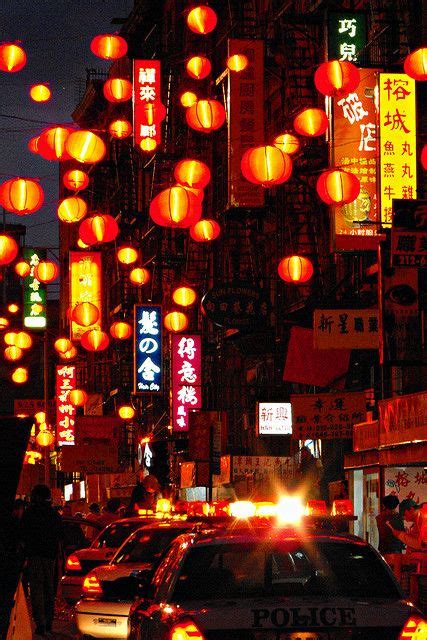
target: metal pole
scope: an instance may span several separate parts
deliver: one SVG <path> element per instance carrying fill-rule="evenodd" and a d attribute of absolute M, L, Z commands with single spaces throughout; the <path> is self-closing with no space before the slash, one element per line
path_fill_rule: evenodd
<path fill-rule="evenodd" d="M 44 332 L 43 349 L 43 363 L 44 385 L 44 410 L 46 418 L 46 423 L 47 427 L 49 426 L 48 403 L 49 390 L 48 389 L 48 341 L 47 328 Z M 50 462 L 49 447 L 44 447 L 44 480 L 46 485 L 50 487 Z"/>

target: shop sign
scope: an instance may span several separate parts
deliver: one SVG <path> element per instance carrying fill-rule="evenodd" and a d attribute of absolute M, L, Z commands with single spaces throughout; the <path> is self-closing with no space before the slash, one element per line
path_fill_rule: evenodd
<path fill-rule="evenodd" d="M 228 73 L 228 208 L 239 207 L 245 208 L 262 207 L 264 203 L 264 190 L 257 185 L 248 182 L 241 173 L 241 158 L 247 149 L 264 144 L 264 98 L 263 94 L 264 80 L 264 44 L 262 40 L 229 39 L 228 44 L 228 55 L 241 54 L 246 55 L 249 61 L 248 67 L 243 71 L 238 73 Z"/>
<path fill-rule="evenodd" d="M 378 70 L 373 69 L 360 69 L 361 80 L 357 89 L 345 97 L 332 99 L 333 114 L 331 150 L 334 165 L 352 173 L 359 179 L 361 187 L 359 196 L 352 203 L 332 208 L 334 244 L 335 251 L 377 250 L 379 240 L 379 219 L 377 199 L 377 106 L 375 101 L 377 77 Z"/>
<path fill-rule="evenodd" d="M 162 392 L 162 315 L 161 306 L 157 305 L 144 305 L 135 305 L 134 314 L 134 393 L 138 394 L 143 393 Z"/>
<path fill-rule="evenodd" d="M 341 60 L 351 62 L 356 64 L 361 62 L 360 57 L 363 62 L 363 51 L 367 43 L 366 17 L 366 13 L 344 12 L 329 12 L 328 17 L 328 58 L 331 60 Z"/>
<path fill-rule="evenodd" d="M 202 307 L 207 317 L 215 324 L 221 327 L 241 329 L 247 329 L 252 328 L 260 323 L 265 324 L 267 320 L 269 307 L 266 296 L 262 289 L 250 283 L 244 282 L 237 282 L 233 283 L 226 283 L 214 287 L 205 294 L 202 300 Z"/>
<path fill-rule="evenodd" d="M 41 411 L 45 411 L 45 403 L 44 399 L 14 399 L 14 416 L 21 415 L 32 416 L 36 413 Z"/>
<path fill-rule="evenodd" d="M 118 472 L 118 451 L 116 447 L 113 447 L 109 444 L 97 444 L 95 445 L 76 445 L 73 447 L 67 447 L 62 449 L 60 463 L 61 471 L 66 472 L 78 472 L 88 474 L 96 473 L 101 474 L 107 473 L 109 474 Z"/>
<path fill-rule="evenodd" d="M 292 433 L 292 419 L 291 404 L 288 402 L 257 402 L 257 435 L 288 435 Z"/>
<path fill-rule="evenodd" d="M 260 483 L 268 481 L 273 476 L 281 480 L 285 484 L 291 480 L 294 475 L 295 469 L 294 459 L 291 457 L 267 456 L 232 456 L 232 477 L 233 481 L 246 478 L 252 475 L 254 483 Z"/>
<path fill-rule="evenodd" d="M 196 486 L 196 462 L 182 462 L 180 466 L 180 488 L 190 488 Z"/>
<path fill-rule="evenodd" d="M 378 309 L 316 309 L 314 312 L 314 347 L 317 349 L 378 349 L 379 345 L 379 330 Z"/>
<path fill-rule="evenodd" d="M 379 425 L 378 420 L 373 420 L 375 421 L 354 424 L 353 429 L 353 451 L 357 452 L 360 451 L 364 451 L 378 448 L 379 444 Z"/>
<path fill-rule="evenodd" d="M 161 124 L 157 123 L 147 124 L 145 120 L 140 117 L 147 104 L 152 103 L 159 103 L 161 100 L 161 65 L 160 60 L 134 60 L 133 65 L 133 120 L 134 142 L 138 146 L 143 138 L 154 138 L 159 145 L 161 141 Z"/>
<path fill-rule="evenodd" d="M 346 392 L 342 393 L 336 393 L 304 394 L 291 396 L 291 401 L 293 417 L 293 438 L 301 440 L 312 439 L 322 439 L 353 438 L 353 424 L 363 422 L 366 418 L 366 398 L 364 392 Z"/>
<path fill-rule="evenodd" d="M 99 314 L 98 320 L 92 325 L 84 327 L 71 320 L 71 340 L 80 340 L 82 334 L 87 331 L 97 328 L 102 328 L 102 292 L 101 288 L 102 278 L 102 260 L 100 252 L 94 252 L 70 251 L 69 259 L 70 271 L 70 309 L 74 309 L 77 304 L 84 302 L 89 302 L 97 307 Z"/>
<path fill-rule="evenodd" d="M 427 392 L 404 395 L 385 400 L 379 402 L 379 415 L 380 445 L 385 446 L 403 444 L 418 441 L 427 441 Z"/>
<path fill-rule="evenodd" d="M 189 428 L 189 414 L 191 410 L 200 409 L 202 405 L 201 374 L 201 339 L 200 335 L 173 335 L 171 340 L 172 356 L 172 383 L 171 387 L 172 399 L 172 426 L 174 432 L 186 432 Z"/>
<path fill-rule="evenodd" d="M 416 199 L 417 193 L 417 162 L 416 97 L 415 80 L 403 73 L 380 73 L 379 78 L 379 109 L 380 143 L 380 195 L 381 221 L 384 226 L 390 227 L 392 223 L 392 199 Z"/>
<path fill-rule="evenodd" d="M 75 427 L 76 407 L 69 402 L 69 395 L 72 390 L 76 389 L 76 365 L 56 365 L 56 403 L 57 408 L 56 415 L 56 440 L 57 446 L 70 445 L 75 445 Z"/>
<path fill-rule="evenodd" d="M 385 494 L 387 495 L 391 493 L 396 495 L 400 501 L 407 499 L 414 500 L 416 503 L 421 504 L 427 501 L 427 470 L 422 466 L 413 466 L 409 467 L 384 467 L 384 478 Z"/>
<path fill-rule="evenodd" d="M 392 266 L 401 267 L 423 267 L 427 266 L 427 200 L 400 200 L 393 200 L 393 224 L 391 234 L 391 244 Z"/>
<path fill-rule="evenodd" d="M 47 249 L 42 249 L 24 248 L 23 253 L 23 258 L 30 266 L 30 274 L 23 279 L 23 321 L 24 327 L 34 329 L 45 329 L 47 325 L 47 317 L 46 313 L 47 295 L 46 285 L 38 281 L 34 276 L 34 271 L 39 262 L 47 258 Z"/>

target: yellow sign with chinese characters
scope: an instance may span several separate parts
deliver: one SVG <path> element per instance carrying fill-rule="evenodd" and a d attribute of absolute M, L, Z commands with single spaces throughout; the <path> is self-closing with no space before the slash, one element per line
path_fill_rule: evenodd
<path fill-rule="evenodd" d="M 87 331 L 96 327 L 101 327 L 102 310 L 101 289 L 101 277 L 102 273 L 101 260 L 101 254 L 98 252 L 80 252 L 70 251 L 70 309 L 73 310 L 77 304 L 84 302 L 90 302 L 98 308 L 99 314 L 99 318 L 93 325 L 84 327 L 71 320 L 71 340 L 79 340 L 82 334 Z"/>
<path fill-rule="evenodd" d="M 383 226 L 390 227 L 392 222 L 392 199 L 416 199 L 417 173 L 416 144 L 416 100 L 415 81 L 404 73 L 381 73 L 379 77 L 379 114 L 380 136 L 380 187 L 381 221 Z"/>

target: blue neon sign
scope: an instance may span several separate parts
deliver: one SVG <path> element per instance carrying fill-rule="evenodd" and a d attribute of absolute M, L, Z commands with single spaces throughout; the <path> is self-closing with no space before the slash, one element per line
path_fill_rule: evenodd
<path fill-rule="evenodd" d="M 134 356 L 134 393 L 154 393 L 162 391 L 162 311 L 160 305 L 135 305 Z"/>

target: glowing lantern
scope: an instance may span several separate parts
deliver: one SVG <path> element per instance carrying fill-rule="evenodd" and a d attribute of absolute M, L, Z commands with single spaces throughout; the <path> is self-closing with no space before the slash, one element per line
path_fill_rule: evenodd
<path fill-rule="evenodd" d="M 29 275 L 31 270 L 31 269 L 30 265 L 26 262 L 21 260 L 15 264 L 14 271 L 21 277 L 25 277 Z"/>
<path fill-rule="evenodd" d="M 209 100 L 199 100 L 186 111 L 186 120 L 189 127 L 199 132 L 209 133 L 220 128 L 224 124 L 226 116 L 224 107 L 218 100 L 207 99 Z"/>
<path fill-rule="evenodd" d="M 92 329 L 82 334 L 81 339 L 81 343 L 82 347 L 89 351 L 95 352 L 105 350 L 109 345 L 110 340 L 109 339 L 108 334 L 104 332 L 99 329 Z"/>
<path fill-rule="evenodd" d="M 20 348 L 14 345 L 7 347 L 4 352 L 4 356 L 6 360 L 11 361 L 15 361 L 20 359 L 23 355 L 23 350 Z"/>
<path fill-rule="evenodd" d="M 55 262 L 47 260 L 42 260 L 35 266 L 34 271 L 34 277 L 40 282 L 45 283 L 49 283 L 54 281 L 58 277 L 59 273 L 59 266 Z"/>
<path fill-rule="evenodd" d="M 230 71 L 235 72 L 240 72 L 246 69 L 249 63 L 247 56 L 243 54 L 237 54 L 230 56 L 227 60 L 227 66 Z"/>
<path fill-rule="evenodd" d="M 32 306 L 32 310 L 37 314 L 41 314 L 44 308 L 40 303 L 34 303 Z"/>
<path fill-rule="evenodd" d="M 72 348 L 65 352 L 61 353 L 59 353 L 59 357 L 63 360 L 67 360 L 66 361 L 74 359 L 77 355 L 77 350 L 73 345 Z"/>
<path fill-rule="evenodd" d="M 81 389 L 75 389 L 71 391 L 70 392 L 68 397 L 71 404 L 76 407 L 85 405 L 88 399 L 88 395 L 87 392 Z"/>
<path fill-rule="evenodd" d="M 37 84 L 30 87 L 30 96 L 33 101 L 43 103 L 49 101 L 51 98 L 51 91 L 47 85 L 43 84 Z"/>
<path fill-rule="evenodd" d="M 12 346 L 16 345 L 15 344 L 17 333 L 12 331 L 11 332 L 7 332 L 4 336 L 4 340 L 5 344 Z"/>
<path fill-rule="evenodd" d="M 187 316 L 183 312 L 179 311 L 171 311 L 165 315 L 164 320 L 164 325 L 167 330 L 173 333 L 178 333 L 184 331 L 188 327 L 189 321 Z"/>
<path fill-rule="evenodd" d="M 0 330 L 2 330 L 6 329 L 9 325 L 9 321 L 8 319 L 4 317 L 0 317 Z"/>
<path fill-rule="evenodd" d="M 128 47 L 125 39 L 119 35 L 111 34 L 102 34 L 93 38 L 90 45 L 90 48 L 93 54 L 100 58 L 107 60 L 116 60 L 126 55 Z"/>
<path fill-rule="evenodd" d="M 54 436 L 51 431 L 47 430 L 44 430 L 39 432 L 36 437 L 36 442 L 38 446 L 43 447 L 47 447 L 53 444 L 54 440 Z"/>
<path fill-rule="evenodd" d="M 212 67 L 209 59 L 204 56 L 194 56 L 189 59 L 186 65 L 187 72 L 190 77 L 200 80 L 206 78 L 211 72 Z"/>
<path fill-rule="evenodd" d="M 0 185 L 0 203 L 5 209 L 18 215 L 24 215 L 33 213 L 40 209 L 44 201 L 44 193 L 42 188 L 38 182 L 31 179 L 17 178 L 13 178 Z"/>
<path fill-rule="evenodd" d="M 197 298 L 196 291 L 190 287 L 186 286 L 182 286 L 184 287 L 179 287 L 173 291 L 172 298 L 175 303 L 180 306 L 184 307 L 188 307 L 194 304 Z"/>
<path fill-rule="evenodd" d="M 51 161 L 57 161 L 66 160 L 70 157 L 66 149 L 66 143 L 73 130 L 62 126 L 56 126 L 43 131 L 39 138 L 37 146 L 38 153 L 45 159 Z"/>
<path fill-rule="evenodd" d="M 15 341 L 15 346 L 23 350 L 31 348 L 33 341 L 31 335 L 24 331 L 21 331 L 17 333 Z"/>
<path fill-rule="evenodd" d="M 119 119 L 111 122 L 108 129 L 112 137 L 115 138 L 120 139 L 128 137 L 132 134 L 132 126 L 130 122 L 124 119 Z"/>
<path fill-rule="evenodd" d="M 46 413 L 43 411 L 39 411 L 41 412 L 37 412 L 34 416 L 35 421 L 39 424 L 46 422 Z"/>
<path fill-rule="evenodd" d="M 204 162 L 193 159 L 183 159 L 175 166 L 174 173 L 174 177 L 179 184 L 193 188 L 200 189 L 204 189 L 210 181 L 211 177 L 211 173 L 209 167 Z"/>
<path fill-rule="evenodd" d="M 139 267 L 131 270 L 129 275 L 129 279 L 134 285 L 141 286 L 148 283 L 151 277 L 150 271 L 143 267 Z"/>
<path fill-rule="evenodd" d="M 298 152 L 300 148 L 300 141 L 295 135 L 287 133 L 278 135 L 274 138 L 273 145 L 279 148 L 283 152 L 289 155 L 292 155 Z"/>
<path fill-rule="evenodd" d="M 123 405 L 118 408 L 118 413 L 121 419 L 122 419 L 126 421 L 128 420 L 132 420 L 135 415 L 135 410 L 132 406 L 128 405 Z"/>
<path fill-rule="evenodd" d="M 79 237 L 77 241 L 77 246 L 82 249 L 85 249 L 91 246 L 85 243 L 84 243 Z"/>
<path fill-rule="evenodd" d="M 12 237 L 5 235 L 0 235 L 0 265 L 4 265 L 8 264 L 13 261 L 16 257 L 18 253 L 18 245 L 16 241 Z"/>
<path fill-rule="evenodd" d="M 427 81 L 427 47 L 423 47 L 409 54 L 406 58 L 404 62 L 404 70 L 406 74 L 415 80 L 420 81 Z"/>
<path fill-rule="evenodd" d="M 76 196 L 72 196 L 64 199 L 60 202 L 57 209 L 57 213 L 58 217 L 62 222 L 67 223 L 74 223 L 79 221 L 83 219 L 87 212 L 87 205 L 85 201 L 81 198 Z"/>
<path fill-rule="evenodd" d="M 26 53 L 22 47 L 12 43 L 2 43 L 0 46 L 0 70 L 5 72 L 12 73 L 20 71 L 25 66 L 27 59 Z"/>
<path fill-rule="evenodd" d="M 150 137 L 146 137 L 141 140 L 140 145 L 141 150 L 145 152 L 149 152 L 154 151 L 157 147 L 157 143 L 155 139 Z"/>
<path fill-rule="evenodd" d="M 132 84 L 129 80 L 121 78 L 112 78 L 107 80 L 104 84 L 103 89 L 104 97 L 109 101 L 114 103 L 118 103 L 125 102 L 131 99 L 132 95 Z"/>
<path fill-rule="evenodd" d="M 267 146 L 254 147 L 247 150 L 244 154 L 241 161 L 241 170 L 244 177 L 249 181 L 256 184 L 260 184 L 265 187 L 281 184 L 289 179 L 292 171 L 292 162 L 289 156 L 275 146 L 265 145 Z"/>
<path fill-rule="evenodd" d="M 17 384 L 23 384 L 27 382 L 28 380 L 28 371 L 26 368 L 22 367 L 18 367 L 13 371 L 12 376 L 11 375 L 13 381 Z"/>
<path fill-rule="evenodd" d="M 182 106 L 186 108 L 190 107 L 197 102 L 197 96 L 194 92 L 188 91 L 185 92 L 180 95 L 180 101 Z"/>
<path fill-rule="evenodd" d="M 31 138 L 28 143 L 28 148 L 32 153 L 37 154 L 38 154 L 38 144 L 40 136 L 36 136 L 32 138 Z"/>
<path fill-rule="evenodd" d="M 64 353 L 70 350 L 73 346 L 72 341 L 67 338 L 59 338 L 55 341 L 54 346 L 55 350 L 60 353 Z"/>
<path fill-rule="evenodd" d="M 144 126 L 151 126 L 159 123 L 163 121 L 166 116 L 166 107 L 159 101 L 152 103 L 145 103 L 139 112 L 139 116 L 140 124 Z"/>
<path fill-rule="evenodd" d="M 84 130 L 80 130 L 70 134 L 66 142 L 66 149 L 70 156 L 81 163 L 94 163 L 98 162 L 104 158 L 106 151 L 105 145 L 102 139 L 97 135 L 90 131 Z"/>
<path fill-rule="evenodd" d="M 331 60 L 320 65 L 316 71 L 314 77 L 314 82 L 316 87 L 319 92 L 326 96 L 333 97 L 344 97 L 357 89 L 360 81 L 360 73 L 358 68 L 350 62 L 338 60 Z"/>
<path fill-rule="evenodd" d="M 13 314 L 17 313 L 20 309 L 19 305 L 15 303 L 10 303 L 7 308 L 8 308 L 8 311 Z"/>
<path fill-rule="evenodd" d="M 149 211 L 150 216 L 155 223 L 161 226 L 175 228 L 187 228 L 193 225 L 200 219 L 202 211 L 201 201 L 189 191 L 179 186 L 174 186 L 162 191 L 151 201 Z"/>
<path fill-rule="evenodd" d="M 319 196 L 326 204 L 340 206 L 354 201 L 360 193 L 360 183 L 357 177 L 352 173 L 337 169 L 331 169 L 321 174 L 317 180 L 316 189 Z"/>
<path fill-rule="evenodd" d="M 73 169 L 66 172 L 63 176 L 63 183 L 66 188 L 70 190 L 78 191 L 86 188 L 89 184 L 89 176 L 84 171 L 77 169 Z"/>
<path fill-rule="evenodd" d="M 328 129 L 329 121 L 326 113 L 324 110 L 317 108 L 308 108 L 300 112 L 294 119 L 294 128 L 297 133 L 304 136 L 315 137 L 322 135 Z"/>
<path fill-rule="evenodd" d="M 77 304 L 72 310 L 70 315 L 72 321 L 81 326 L 86 327 L 93 325 L 98 321 L 99 317 L 99 310 L 97 306 L 91 302 L 85 301 Z"/>
<path fill-rule="evenodd" d="M 86 244 L 91 245 L 113 241 L 117 237 L 119 230 L 116 220 L 110 215 L 106 214 L 98 214 L 85 219 L 80 225 L 79 230 L 79 236 Z"/>
<path fill-rule="evenodd" d="M 138 260 L 139 256 L 138 251 L 134 247 L 130 246 L 122 246 L 117 251 L 117 258 L 120 263 L 126 265 L 134 264 Z"/>
<path fill-rule="evenodd" d="M 113 323 L 110 328 L 110 333 L 112 337 L 120 340 L 124 340 L 130 338 L 133 332 L 130 324 L 126 322 L 122 321 L 118 321 Z"/>
<path fill-rule="evenodd" d="M 202 5 L 194 8 L 190 11 L 187 17 L 187 24 L 190 30 L 198 34 L 205 35 L 212 32 L 215 28 L 217 23 L 217 16 L 214 10 L 207 6 Z"/>
<path fill-rule="evenodd" d="M 425 170 L 427 170 L 427 145 L 426 143 L 423 147 L 421 154 L 420 160 L 423 168 Z"/>
<path fill-rule="evenodd" d="M 309 281 L 313 274 L 313 266 L 310 260 L 303 256 L 294 255 L 283 258 L 280 262 L 278 267 L 278 271 L 280 278 L 287 282 L 298 284 Z"/>

